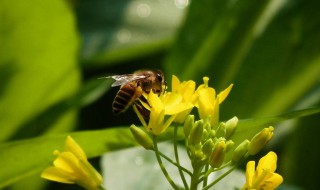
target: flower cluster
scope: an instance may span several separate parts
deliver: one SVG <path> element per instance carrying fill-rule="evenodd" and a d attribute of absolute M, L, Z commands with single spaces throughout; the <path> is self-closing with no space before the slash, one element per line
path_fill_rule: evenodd
<path fill-rule="evenodd" d="M 148 123 L 140 113 L 136 107 L 134 109 L 143 126 L 145 131 L 133 125 L 130 128 L 133 135 L 138 143 L 147 149 L 155 151 L 156 155 L 158 154 L 158 159 L 160 166 L 168 180 L 174 189 L 179 189 L 171 180 L 161 162 L 160 155 L 171 163 L 171 160 L 161 154 L 157 148 L 155 137 L 165 132 L 174 121 L 179 124 L 183 124 L 183 128 L 186 141 L 186 148 L 193 168 L 193 172 L 188 171 L 179 164 L 178 155 L 176 155 L 176 163 L 173 165 L 179 165 L 180 174 L 184 183 L 185 189 L 196 189 L 200 182 L 204 183 L 204 189 L 209 189 L 214 183 L 207 185 L 205 181 L 209 174 L 213 172 L 229 166 L 234 166 L 249 156 L 257 154 L 269 142 L 273 135 L 274 128 L 270 126 L 257 133 L 251 140 L 246 139 L 241 143 L 237 145 L 232 141 L 232 137 L 237 128 L 238 118 L 234 117 L 225 122 L 219 121 L 219 106 L 226 98 L 230 92 L 233 85 L 229 85 L 226 89 L 217 94 L 214 88 L 208 86 L 209 78 L 203 77 L 203 83 L 196 88 L 195 82 L 191 80 L 182 82 L 175 76 L 172 77 L 172 91 L 158 95 L 151 92 L 144 96 L 148 103 L 140 101 L 144 108 L 150 111 L 150 117 Z M 195 116 L 190 114 L 193 108 L 197 108 L 199 120 L 195 120 Z M 184 178 L 184 172 L 189 174 L 191 179 L 190 185 Z M 250 185 L 253 183 L 247 183 L 244 189 L 253 189 L 258 186 Z M 255 176 L 247 180 L 251 181 L 260 176 L 260 172 L 256 172 Z M 252 162 L 249 163 L 250 176 L 252 173 Z M 227 153 L 231 159 L 225 160 Z M 278 185 L 279 180 L 273 183 Z M 149 135 L 153 137 L 152 141 Z M 274 173 L 274 170 L 269 171 Z"/>
<path fill-rule="evenodd" d="M 155 94 L 151 91 L 146 97 L 148 104 L 142 101 L 141 102 L 145 109 L 150 110 L 150 119 L 148 124 L 138 110 L 135 107 L 134 109 L 144 127 L 145 127 L 146 131 L 151 133 L 155 135 L 159 135 L 164 132 L 170 126 L 172 122 L 184 123 L 187 117 L 195 106 L 198 108 L 199 115 L 201 119 L 205 119 L 207 117 L 211 117 L 211 125 L 213 126 L 217 124 L 219 120 L 219 104 L 221 104 L 228 95 L 233 85 L 232 84 L 226 89 L 220 93 L 216 96 L 215 89 L 208 86 L 209 77 L 204 77 L 204 84 L 200 85 L 197 89 L 195 89 L 196 85 L 194 81 L 191 80 L 182 82 L 174 75 L 172 78 L 172 91 L 163 93 L 159 96 Z"/>
<path fill-rule="evenodd" d="M 250 140 L 246 139 L 239 144 L 235 144 L 233 140 L 233 136 L 236 132 L 238 124 L 238 117 L 233 117 L 225 122 L 219 121 L 219 106 L 226 99 L 232 88 L 232 84 L 217 95 L 216 90 L 208 85 L 209 78 L 204 76 L 203 81 L 205 82 L 196 88 L 195 82 L 191 80 L 182 82 L 174 75 L 172 78 L 172 91 L 163 93 L 159 95 L 152 92 L 143 95 L 147 102 L 140 100 L 139 109 L 134 104 L 133 106 L 136 113 L 144 128 L 141 128 L 131 125 L 130 129 L 136 141 L 146 149 L 154 151 L 161 170 L 170 184 L 175 189 L 182 189 L 172 180 L 161 159 L 165 159 L 177 167 L 185 189 L 196 190 L 201 182 L 204 190 L 210 189 L 217 182 L 223 178 L 220 177 L 208 185 L 208 176 L 213 172 L 227 167 L 231 168 L 221 176 L 225 176 L 235 169 L 238 164 L 249 156 L 254 155 L 261 151 L 273 136 L 274 127 L 270 126 L 263 129 L 255 135 Z M 41 176 L 46 179 L 63 183 L 76 184 L 90 190 L 104 189 L 102 185 L 102 177 L 92 166 L 88 161 L 86 155 L 79 145 L 70 136 L 66 139 L 64 151 L 60 152 L 56 149 L 53 154 L 57 156 L 52 165 L 42 172 Z M 255 169 L 255 162 L 251 161 L 247 163 L 246 182 L 241 190 L 250 190 L 261 189 L 272 190 L 278 187 L 283 181 L 281 175 L 275 173 L 276 168 L 277 156 L 274 152 L 270 152 L 260 160 L 257 167 Z M 193 170 L 191 171 L 180 165 L 179 156 L 177 149 L 177 143 L 178 125 L 174 125 L 174 149 L 175 161 L 159 151 L 157 144 L 157 137 L 166 131 L 173 122 L 179 124 L 183 124 L 183 130 L 185 138 L 186 150 Z M 193 108 L 197 108 L 199 119 L 190 114 Z M 148 120 L 140 113 L 141 109 L 150 113 Z M 190 183 L 187 182 L 185 175 L 189 175 Z"/>

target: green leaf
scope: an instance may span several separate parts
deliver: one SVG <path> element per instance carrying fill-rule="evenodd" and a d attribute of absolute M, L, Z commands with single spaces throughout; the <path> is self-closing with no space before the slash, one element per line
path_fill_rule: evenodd
<path fill-rule="evenodd" d="M 79 27 L 83 40 L 83 46 L 81 52 L 81 59 L 85 67 L 99 67 L 112 64 L 121 61 L 129 60 L 136 57 L 153 53 L 166 48 L 170 45 L 175 31 L 183 16 L 183 9 L 188 3 L 183 1 L 174 3 L 170 0 L 159 1 L 137 0 L 113 1 L 115 0 L 94 0 L 92 1 L 77 1 L 76 12 L 79 22 Z"/>
<path fill-rule="evenodd" d="M 113 151 L 137 145 L 128 127 L 124 127 L 122 128 L 117 128 L 94 131 L 77 132 L 66 134 L 51 135 L 30 139 L 10 142 L 1 144 L 0 147 L 0 162 L 2 165 L 0 176 L 0 188 L 4 187 L 32 174 L 39 174 L 40 178 L 40 173 L 43 169 L 51 164 L 55 157 L 52 153 L 55 150 L 62 150 L 65 140 L 68 135 L 72 136 L 84 150 L 89 158 L 98 156 L 109 151 Z M 171 128 L 165 135 L 161 136 L 161 140 L 172 139 L 173 130 Z"/>
<path fill-rule="evenodd" d="M 19 139 L 35 137 L 35 136 L 40 135 L 44 133 L 56 133 L 60 132 L 58 128 L 53 128 L 55 123 L 62 117 L 67 113 L 71 111 L 75 111 L 82 107 L 83 107 L 93 102 L 103 95 L 111 86 L 111 80 L 107 80 L 105 81 L 95 78 L 90 80 L 89 80 L 73 95 L 56 103 L 34 117 L 30 118 L 30 119 L 21 125 L 20 130 L 17 130 L 10 138 L 10 140 L 15 140 Z M 28 128 L 28 131 L 24 130 Z"/>
<path fill-rule="evenodd" d="M 68 5 L 62 0 L 46 2 L 39 0 L 26 1 L 20 0 L 16 1 L 2 0 L 0 4 L 0 16 L 1 20 L 0 31 L 0 78 L 1 82 L 0 95 L 0 112 L 1 118 L 0 123 L 1 129 L 0 138 L 0 142 L 6 140 L 18 130 L 22 130 L 21 128 L 26 121 L 39 114 L 49 106 L 51 106 L 74 93 L 78 89 L 80 82 L 80 75 L 76 59 L 79 41 L 76 31 L 74 17 Z M 75 117 L 75 112 L 69 112 L 56 122 L 56 128 L 64 124 L 72 128 Z"/>

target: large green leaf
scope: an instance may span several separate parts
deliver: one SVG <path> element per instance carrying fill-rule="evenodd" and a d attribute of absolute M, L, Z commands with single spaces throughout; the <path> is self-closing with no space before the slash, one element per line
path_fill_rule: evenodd
<path fill-rule="evenodd" d="M 103 95 L 110 88 L 111 80 L 105 81 L 99 80 L 96 78 L 93 79 L 89 80 L 85 83 L 82 86 L 76 93 L 69 97 L 64 99 L 49 107 L 45 110 L 36 116 L 31 118 L 27 122 L 23 123 L 19 130 L 16 131 L 10 138 L 10 140 L 14 140 L 34 137 L 46 133 L 58 133 L 66 130 L 55 127 L 54 128 L 54 124 L 62 117 L 67 113 L 73 110 L 74 111 L 89 104 L 93 102 Z M 69 126 L 67 126 L 61 126 L 65 128 Z M 28 128 L 28 131 L 24 130 Z"/>
<path fill-rule="evenodd" d="M 75 27 L 75 20 L 69 6 L 62 0 L 46 2 L 39 0 L 26 1 L 20 0 L 16 1 L 2 0 L 0 3 L 0 76 L 1 83 L 0 94 L 0 114 L 1 118 L 0 123 L 1 128 L 0 141 L 5 141 L 18 130 L 20 130 L 24 123 L 50 106 L 70 95 L 78 89 L 80 82 L 80 78 L 79 71 L 76 60 L 76 55 L 78 48 L 78 38 Z M 73 126 L 75 112 L 68 112 L 56 122 L 56 127 L 67 125 L 69 128 Z"/>
<path fill-rule="evenodd" d="M 96 131 L 78 132 L 67 134 L 51 135 L 30 139 L 5 143 L 0 145 L 0 161 L 1 165 L 0 182 L 0 188 L 1 188 L 26 177 L 33 174 L 40 174 L 41 171 L 53 161 L 54 157 L 52 153 L 55 149 L 61 150 L 67 135 L 71 135 L 83 148 L 89 158 L 92 157 L 98 156 L 106 152 L 117 150 L 137 145 L 134 140 L 128 127 L 116 128 Z M 162 140 L 168 139 L 172 138 L 172 131 L 171 129 L 167 135 L 162 136 Z"/>
<path fill-rule="evenodd" d="M 127 0 L 123 1 L 111 0 L 100 0 L 86 1 L 82 0 L 76 3 L 76 12 L 79 22 L 79 27 L 83 40 L 83 46 L 81 52 L 81 56 L 84 66 L 89 67 L 95 67 L 107 65 L 117 62 L 130 59 L 155 52 L 165 48 L 171 43 L 175 31 L 183 15 L 184 9 L 189 1 L 178 1 L 174 2 L 170 0 L 159 1 L 137 0 Z"/>

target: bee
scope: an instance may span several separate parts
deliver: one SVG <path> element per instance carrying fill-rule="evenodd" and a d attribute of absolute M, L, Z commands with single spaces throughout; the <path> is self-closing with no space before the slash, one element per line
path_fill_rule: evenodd
<path fill-rule="evenodd" d="M 147 103 L 146 100 L 142 94 L 145 93 L 149 94 L 151 90 L 156 94 L 160 94 L 164 91 L 166 87 L 166 83 L 164 79 L 164 74 L 159 70 L 139 70 L 132 74 L 116 75 L 110 76 L 104 78 L 111 78 L 116 81 L 111 85 L 112 87 L 121 86 L 115 97 L 112 105 L 112 109 L 115 114 L 119 114 L 125 112 L 131 105 L 135 104 L 137 107 L 140 113 L 146 117 L 146 110 L 140 105 L 136 103 L 138 99 Z"/>

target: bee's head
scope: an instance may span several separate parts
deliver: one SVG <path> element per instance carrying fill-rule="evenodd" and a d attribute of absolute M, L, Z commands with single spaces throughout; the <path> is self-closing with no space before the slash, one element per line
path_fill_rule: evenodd
<path fill-rule="evenodd" d="M 165 92 L 165 91 L 167 88 L 167 84 L 165 80 L 164 81 L 164 76 L 163 72 L 159 70 L 156 70 L 154 71 L 156 80 L 159 87 L 158 86 L 158 90 L 159 94 L 161 92 Z"/>

